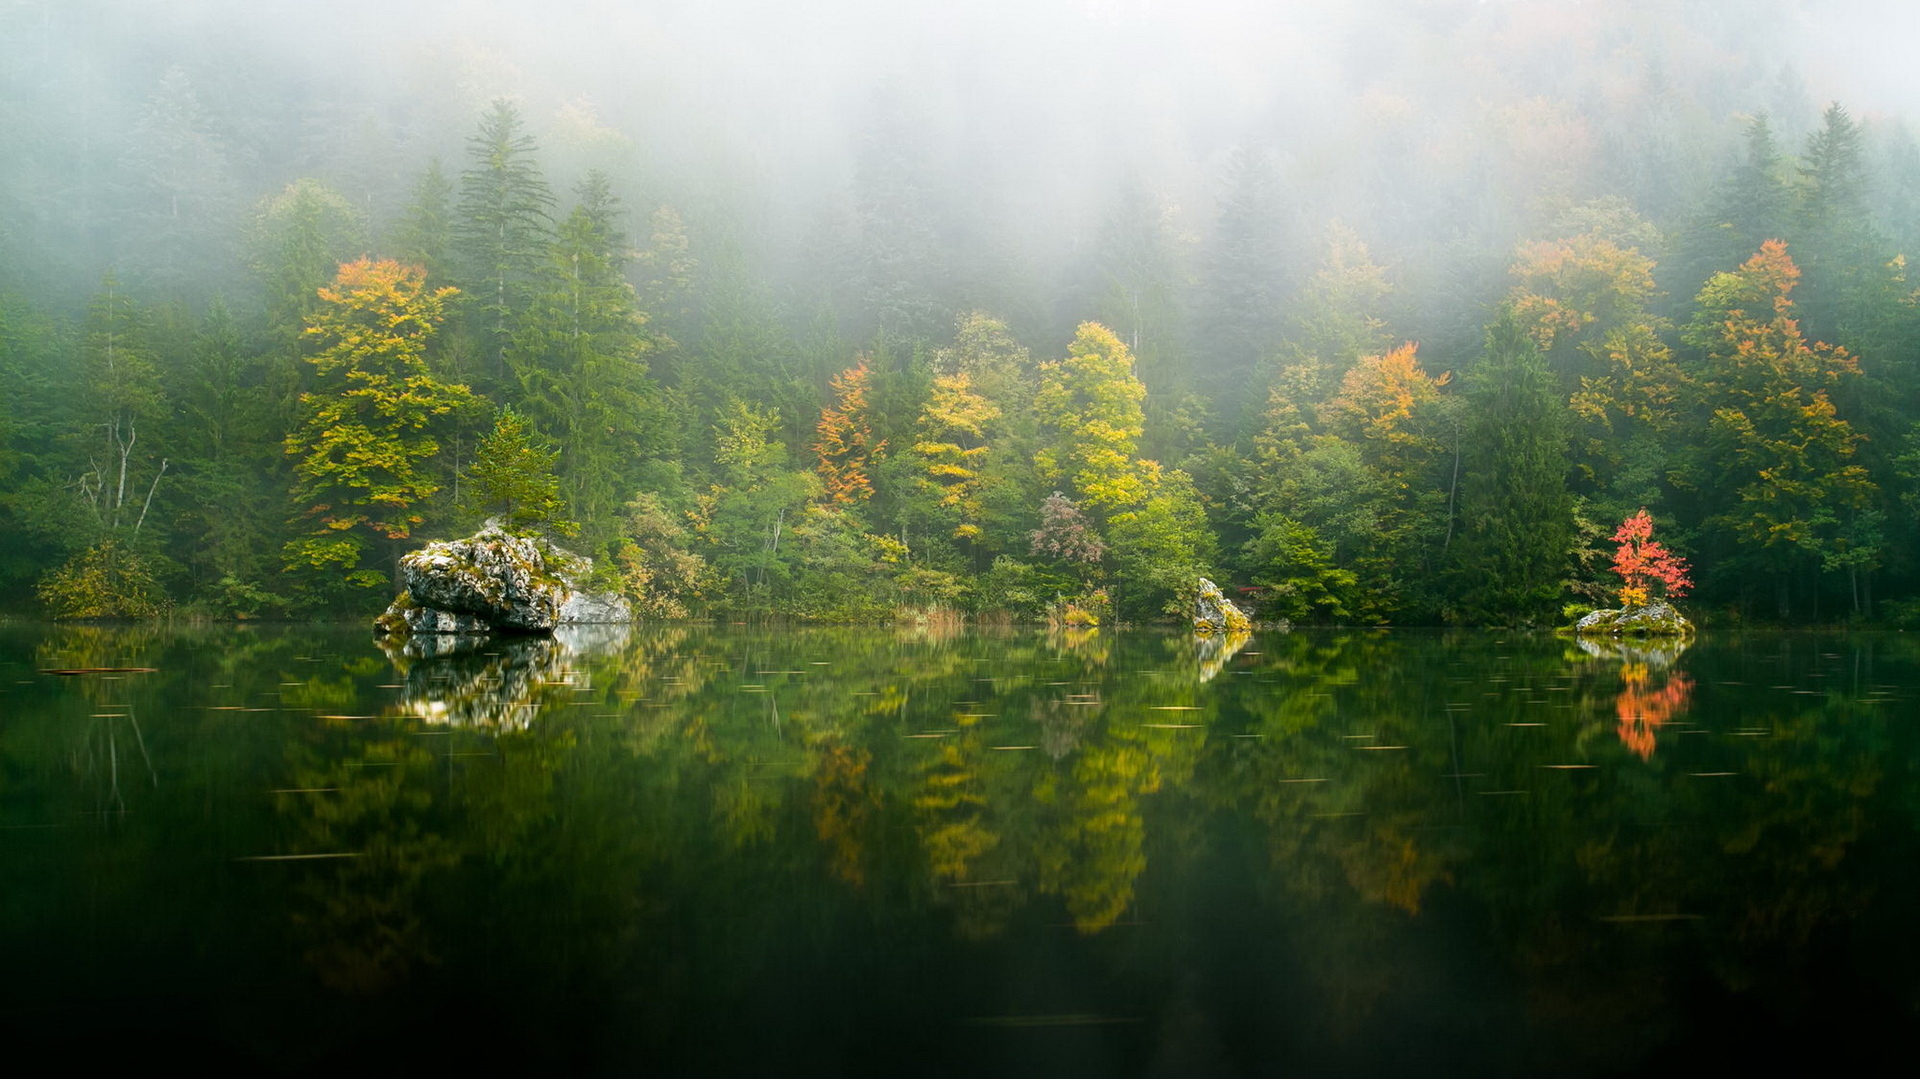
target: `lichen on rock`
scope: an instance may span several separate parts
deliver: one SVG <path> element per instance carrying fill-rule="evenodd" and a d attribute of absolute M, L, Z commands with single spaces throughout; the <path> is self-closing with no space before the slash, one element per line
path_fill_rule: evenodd
<path fill-rule="evenodd" d="M 1247 633 L 1251 628 L 1251 619 L 1221 591 L 1213 581 L 1203 577 L 1198 580 L 1198 592 L 1195 603 L 1194 632 L 1201 635 Z"/>
<path fill-rule="evenodd" d="M 1582 617 L 1569 631 L 1577 636 L 1628 637 L 1691 637 L 1694 633 L 1693 624 L 1669 604 L 1659 600 L 1642 605 L 1593 611 Z"/>
<path fill-rule="evenodd" d="M 476 534 L 462 539 L 432 543 L 401 558 L 405 590 L 375 622 L 376 631 L 383 634 L 464 634 L 497 632 L 548 633 L 561 624 L 622 623 L 631 621 L 631 610 L 623 596 L 593 592 L 579 586 L 591 569 L 590 561 L 535 539 L 510 533 L 491 521 Z"/>

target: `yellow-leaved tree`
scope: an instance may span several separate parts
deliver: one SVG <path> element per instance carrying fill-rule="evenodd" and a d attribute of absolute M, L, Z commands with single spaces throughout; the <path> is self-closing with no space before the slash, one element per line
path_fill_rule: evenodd
<path fill-rule="evenodd" d="M 333 284 L 318 291 L 322 304 L 309 319 L 304 334 L 320 347 L 310 358 L 313 382 L 300 397 L 300 421 L 284 445 L 294 462 L 294 499 L 311 531 L 289 542 L 284 553 L 290 571 L 321 571 L 358 587 L 379 587 L 388 583 L 402 542 L 423 519 L 419 504 L 439 489 L 440 481 L 428 464 L 440 447 L 433 430 L 441 417 L 478 404 L 468 387 L 438 380 L 427 364 L 427 346 L 442 322 L 452 288 L 428 289 L 423 269 L 394 261 L 363 259 L 341 265 Z M 385 564 L 369 562 L 371 553 L 385 553 Z"/>

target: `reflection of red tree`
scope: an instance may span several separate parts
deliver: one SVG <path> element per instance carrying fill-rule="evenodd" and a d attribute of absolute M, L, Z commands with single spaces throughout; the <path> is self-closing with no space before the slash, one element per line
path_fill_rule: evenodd
<path fill-rule="evenodd" d="M 1686 709 L 1694 684 L 1686 673 L 1673 673 L 1659 690 L 1649 689 L 1649 671 L 1645 663 L 1627 663 L 1622 667 L 1623 687 L 1616 700 L 1619 739 L 1643 760 L 1650 759 L 1656 745 L 1658 729 Z"/>

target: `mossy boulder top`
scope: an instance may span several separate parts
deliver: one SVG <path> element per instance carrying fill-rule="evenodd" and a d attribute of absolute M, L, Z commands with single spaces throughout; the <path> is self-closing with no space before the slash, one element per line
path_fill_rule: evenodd
<path fill-rule="evenodd" d="M 471 633 L 497 631 L 545 633 L 560 625 L 590 622 L 630 622 L 631 612 L 623 597 L 592 593 L 576 586 L 589 569 L 587 561 L 531 537 L 512 534 L 491 523 L 475 534 L 462 539 L 432 543 L 400 559 L 406 590 L 376 622 L 376 628 L 389 633 Z"/>
<path fill-rule="evenodd" d="M 1581 618 L 1572 628 L 1573 633 L 1580 636 L 1642 637 L 1692 637 L 1694 626 L 1671 605 L 1659 600 L 1648 604 L 1617 609 L 1596 610 Z"/>

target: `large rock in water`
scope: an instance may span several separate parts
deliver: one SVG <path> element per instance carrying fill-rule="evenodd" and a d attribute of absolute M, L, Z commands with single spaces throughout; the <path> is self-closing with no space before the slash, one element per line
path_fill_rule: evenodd
<path fill-rule="evenodd" d="M 590 562 L 537 540 L 508 533 L 491 522 L 470 538 L 432 543 L 401 558 L 405 590 L 376 622 L 376 630 L 392 634 L 474 633 L 498 632 L 549 633 L 557 626 L 584 623 L 621 623 L 631 621 L 631 611 L 623 596 L 587 591 L 580 584 L 590 569 Z"/>
<path fill-rule="evenodd" d="M 1668 603 L 1657 601 L 1645 605 L 1593 611 L 1581 618 L 1571 629 L 1576 636 L 1634 637 L 1691 637 L 1695 631 L 1691 623 Z"/>
<path fill-rule="evenodd" d="M 1194 620 L 1194 631 L 1202 635 L 1244 633 L 1251 629 L 1251 622 L 1248 616 L 1231 601 L 1215 583 L 1203 577 L 1199 579 Z"/>

